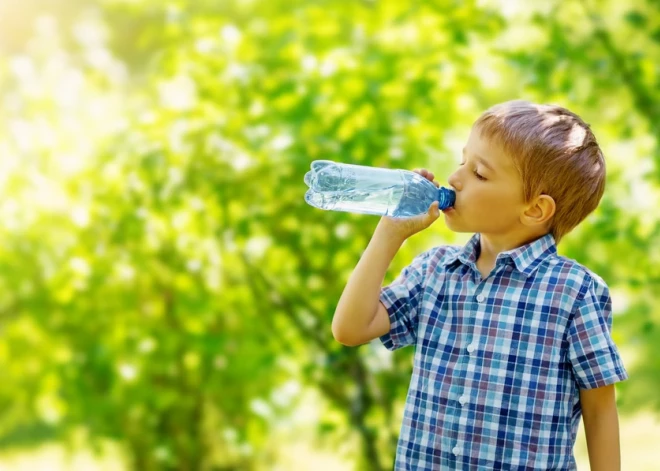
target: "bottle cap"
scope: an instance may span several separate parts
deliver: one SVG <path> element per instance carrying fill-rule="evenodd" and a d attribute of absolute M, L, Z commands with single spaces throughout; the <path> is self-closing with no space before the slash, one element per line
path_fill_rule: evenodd
<path fill-rule="evenodd" d="M 455 191 L 451 189 L 443 187 L 439 187 L 438 192 L 439 210 L 446 209 L 450 207 L 453 207 L 455 203 L 456 197 Z"/>

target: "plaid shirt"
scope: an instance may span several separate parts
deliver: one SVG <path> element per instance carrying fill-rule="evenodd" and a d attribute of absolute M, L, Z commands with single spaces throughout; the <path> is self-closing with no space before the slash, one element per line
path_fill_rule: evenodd
<path fill-rule="evenodd" d="M 382 288 L 380 299 L 390 314 L 391 330 L 380 339 L 389 350 L 415 345 L 414 363 L 396 455 L 395 470 L 533 470 L 575 470 L 573 447 L 581 415 L 579 388 L 597 388 L 627 379 L 627 374 L 610 334 L 612 321 L 609 291 L 603 280 L 576 262 L 557 255 L 554 238 L 549 234 L 529 244 L 498 255 L 494 269 L 485 280 L 475 266 L 480 246 L 478 233 L 463 248 L 450 246 L 436 247 L 416 257 L 391 285 Z"/>

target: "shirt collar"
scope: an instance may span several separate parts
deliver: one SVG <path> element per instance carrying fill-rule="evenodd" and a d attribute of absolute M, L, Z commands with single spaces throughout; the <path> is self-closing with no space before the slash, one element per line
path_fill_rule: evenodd
<path fill-rule="evenodd" d="M 496 266 L 511 260 L 519 272 L 529 277 L 548 256 L 557 253 L 556 245 L 554 237 L 549 233 L 534 241 L 514 249 L 499 254 L 496 261 Z M 447 266 L 459 260 L 464 264 L 469 265 L 475 265 L 476 270 L 477 255 L 480 248 L 480 234 L 476 233 L 470 239 L 462 248 L 447 258 L 443 264 Z"/>

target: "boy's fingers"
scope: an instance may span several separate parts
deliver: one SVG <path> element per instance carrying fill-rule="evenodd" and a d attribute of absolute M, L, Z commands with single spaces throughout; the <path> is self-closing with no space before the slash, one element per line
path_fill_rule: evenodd
<path fill-rule="evenodd" d="M 437 187 L 437 185 L 434 181 L 435 177 L 433 173 L 424 168 L 417 168 L 413 169 L 413 172 L 417 173 L 422 176 L 433 182 Z"/>

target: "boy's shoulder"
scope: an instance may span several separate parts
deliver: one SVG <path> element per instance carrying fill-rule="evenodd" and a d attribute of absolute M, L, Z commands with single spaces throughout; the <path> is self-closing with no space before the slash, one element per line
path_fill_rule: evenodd
<path fill-rule="evenodd" d="M 603 278 L 586 266 L 569 257 L 557 254 L 556 250 L 546 252 L 545 256 L 538 263 L 535 270 L 538 282 L 548 282 L 544 278 L 550 277 L 554 284 L 568 284 L 576 286 L 582 286 L 592 289 L 598 294 L 607 293 L 608 287 Z M 431 247 L 417 256 L 416 261 L 431 271 L 437 271 L 439 267 L 444 268 L 459 260 L 465 248 L 464 246 L 444 244 Z"/>
<path fill-rule="evenodd" d="M 601 286 L 606 288 L 607 285 L 603 278 L 586 266 L 575 260 L 569 257 L 561 255 L 555 252 L 547 257 L 544 263 L 547 263 L 552 271 L 562 273 L 564 277 L 572 279 L 578 279 L 587 283 L 593 284 L 595 288 Z"/>
<path fill-rule="evenodd" d="M 569 257 L 560 255 L 555 251 L 546 252 L 544 259 L 538 262 L 536 273 L 539 282 L 544 281 L 543 278 L 550 277 L 554 283 L 584 286 L 594 290 L 598 294 L 608 291 L 607 284 L 602 277 L 588 267 Z M 437 245 L 420 254 L 418 258 L 430 268 L 445 267 L 459 260 L 461 254 L 465 247 L 457 245 Z"/>
<path fill-rule="evenodd" d="M 589 291 L 597 297 L 605 296 L 609 296 L 609 287 L 603 278 L 598 274 L 588 267 L 569 257 L 555 253 L 547 258 L 547 263 L 551 264 L 551 276 L 558 279 L 562 282 L 573 285 L 580 286 L 585 293 Z"/>

